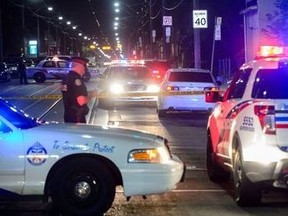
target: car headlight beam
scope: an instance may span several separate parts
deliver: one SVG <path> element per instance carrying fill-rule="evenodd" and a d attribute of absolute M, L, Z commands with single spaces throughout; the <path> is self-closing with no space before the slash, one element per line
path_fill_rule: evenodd
<path fill-rule="evenodd" d="M 157 85 L 150 85 L 147 87 L 147 91 L 150 92 L 151 92 L 155 93 L 160 91 L 160 87 Z"/>
<path fill-rule="evenodd" d="M 124 89 L 122 85 L 117 83 L 115 83 L 111 85 L 109 89 L 111 93 L 115 94 L 119 94 L 123 93 Z"/>

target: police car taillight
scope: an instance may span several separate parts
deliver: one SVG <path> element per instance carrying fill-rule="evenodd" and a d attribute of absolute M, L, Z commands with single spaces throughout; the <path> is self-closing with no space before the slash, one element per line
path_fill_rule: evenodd
<path fill-rule="evenodd" d="M 254 107 L 254 111 L 255 115 L 257 115 L 260 122 L 262 128 L 265 134 L 275 135 L 276 134 L 275 119 L 275 110 L 274 106 L 257 105 Z"/>

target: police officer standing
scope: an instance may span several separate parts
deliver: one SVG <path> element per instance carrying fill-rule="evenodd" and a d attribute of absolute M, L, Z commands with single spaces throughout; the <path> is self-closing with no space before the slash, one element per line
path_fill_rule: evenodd
<path fill-rule="evenodd" d="M 63 98 L 64 108 L 64 122 L 75 123 L 86 123 L 86 116 L 89 112 L 88 103 L 90 99 L 86 86 L 83 81 L 83 77 L 86 72 L 87 68 L 86 69 L 87 60 L 83 58 L 79 57 L 72 57 L 70 65 L 71 69 L 66 77 L 63 79 L 61 89 Z"/>
<path fill-rule="evenodd" d="M 17 68 L 17 70 L 20 76 L 20 84 L 24 83 L 27 84 L 28 84 L 27 79 L 26 71 L 26 67 L 24 63 L 24 58 L 21 56 L 18 63 Z"/>

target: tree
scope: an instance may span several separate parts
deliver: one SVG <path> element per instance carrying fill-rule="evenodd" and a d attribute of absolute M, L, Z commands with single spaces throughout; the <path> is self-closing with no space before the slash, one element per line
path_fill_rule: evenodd
<path fill-rule="evenodd" d="M 279 42 L 281 41 L 284 45 L 288 46 L 288 36 L 287 38 L 288 32 L 288 1 L 286 0 L 275 0 L 275 2 L 276 10 L 272 13 L 268 13 L 266 16 L 267 20 L 269 23 L 269 25 L 267 25 L 267 29 L 262 29 L 263 33 L 269 38 L 273 40 L 275 40 Z"/>

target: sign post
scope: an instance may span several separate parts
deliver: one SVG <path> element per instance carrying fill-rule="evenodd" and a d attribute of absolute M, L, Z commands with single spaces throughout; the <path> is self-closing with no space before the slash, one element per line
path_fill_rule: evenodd
<path fill-rule="evenodd" d="M 215 42 L 217 39 L 217 41 L 221 40 L 221 31 L 222 17 L 216 17 L 215 20 L 215 25 L 213 39 L 212 51 L 211 58 L 211 67 L 210 71 L 212 72 L 213 71 L 214 61 L 215 46 Z"/>
<path fill-rule="evenodd" d="M 207 14 L 207 10 L 193 10 L 193 28 L 208 28 Z"/>
<path fill-rule="evenodd" d="M 193 10 L 193 19 L 194 37 L 194 56 L 195 68 L 201 68 L 201 54 L 200 35 L 200 29 L 202 28 L 206 28 L 208 27 L 207 14 L 207 10 Z M 197 0 L 193 0 L 193 8 L 197 8 L 198 6 L 198 2 Z"/>

